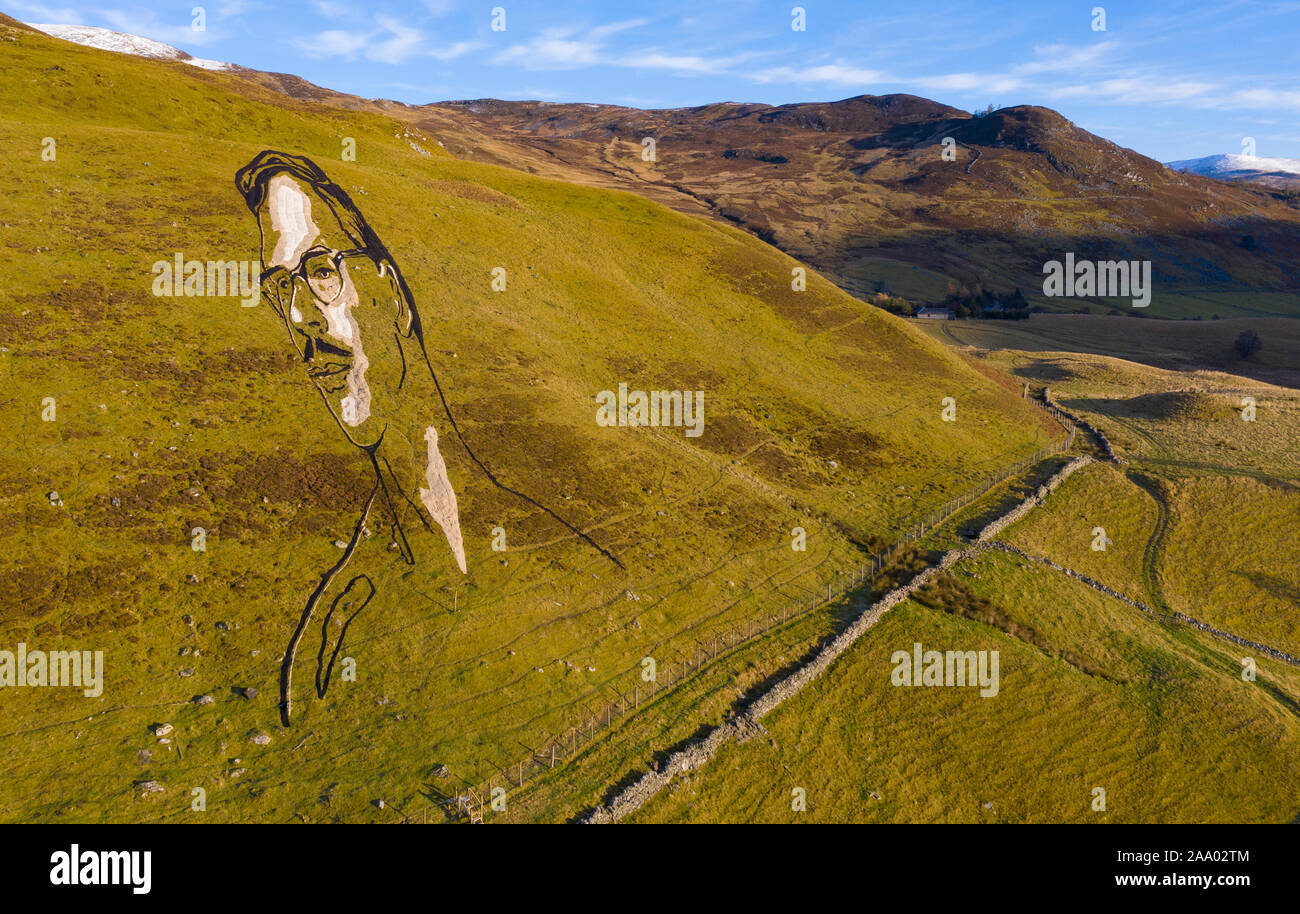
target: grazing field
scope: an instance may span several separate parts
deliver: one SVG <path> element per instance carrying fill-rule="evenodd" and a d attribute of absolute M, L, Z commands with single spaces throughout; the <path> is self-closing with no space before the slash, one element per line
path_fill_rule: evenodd
<path fill-rule="evenodd" d="M 1190 628 L 1171 628 L 1048 567 L 989 551 L 957 568 L 921 596 L 894 609 L 823 676 L 763 720 L 764 735 L 723 749 L 706 769 L 678 780 L 631 820 L 671 822 L 1158 822 L 1291 821 L 1300 807 L 1300 721 L 1296 713 L 1300 670 L 1261 662 L 1258 681 L 1243 682 L 1235 650 Z M 1000 691 L 985 698 L 974 688 L 895 686 L 891 682 L 893 652 L 910 650 L 917 641 L 927 650 L 1000 651 Z M 806 791 L 806 811 L 792 809 L 794 788 Z M 1105 791 L 1105 810 L 1094 808 L 1097 787 Z"/>
<path fill-rule="evenodd" d="M 1219 320 L 1145 320 L 1126 315 L 1035 314 L 1025 321 L 981 320 L 945 321 L 916 321 L 917 325 L 950 344 L 967 345 L 982 350 L 1006 349 L 1037 353 L 1075 353 L 1105 355 L 1155 367 L 1186 372 L 1219 371 L 1289 387 L 1300 387 L 1300 322 L 1286 318 L 1235 318 Z M 1258 352 L 1243 360 L 1232 346 L 1237 337 L 1246 330 L 1254 330 L 1265 342 Z"/>
<path fill-rule="evenodd" d="M 1151 598 L 1143 578 L 1143 555 L 1158 518 L 1157 508 L 1148 495 L 1125 475 L 1122 469 L 1111 464 L 1096 463 L 1072 475 L 1053 496 L 1050 510 L 1034 511 L 1000 538 L 1032 555 L 1050 557 L 1059 564 L 1098 580 L 1137 601 L 1149 603 Z M 1095 549 L 1101 537 L 1095 532 L 1099 526 L 1104 531 L 1105 549 Z"/>
<path fill-rule="evenodd" d="M 991 549 L 963 562 L 885 617 L 804 691 L 762 719 L 764 734 L 723 748 L 705 768 L 677 778 L 630 821 L 1029 822 L 1291 822 L 1300 808 L 1297 743 L 1300 733 L 1300 669 L 1186 624 L 1169 624 L 1045 563 Z M 1300 542 L 1294 535 L 1300 485 L 1294 443 L 1300 436 L 1300 401 L 1293 389 L 1216 370 L 1204 329 L 1218 325 L 1076 317 L 1036 318 L 1028 322 L 917 322 L 929 332 L 1052 398 L 1106 432 L 1123 463 L 1095 462 L 1076 473 L 998 538 L 1034 558 L 1044 558 L 1163 614 L 1178 613 L 1270 648 L 1300 656 Z M 927 650 L 1000 651 L 1001 687 L 993 698 L 963 687 L 915 688 L 891 684 L 894 654 L 919 642 Z M 1255 323 L 1277 360 L 1296 337 L 1290 323 L 1266 329 Z M 1128 359 L 1095 354 L 1107 326 L 1142 331 L 1113 342 Z M 1256 400 L 1255 422 L 1242 421 L 1242 396 Z M 1274 361 L 1261 372 L 1284 382 L 1287 368 Z M 1105 810 L 1094 807 L 1096 787 L 1105 789 Z M 1244 674 L 1246 657 L 1258 665 L 1257 679 Z M 797 809 L 795 788 L 803 790 L 807 808 Z"/>
<path fill-rule="evenodd" d="M 1237 635 L 1300 656 L 1300 541 L 1283 533 L 1300 511 L 1300 485 L 1293 481 L 1231 476 L 1130 476 L 1112 465 L 1096 464 L 1070 478 L 1054 496 L 1051 510 L 1033 513 L 1002 538 L 1031 555 L 1047 557 L 1154 608 L 1177 611 Z M 1104 525 L 1109 542 L 1104 552 L 1092 549 L 1092 529 Z"/>
<path fill-rule="evenodd" d="M 1126 463 L 1120 467 L 1095 466 L 1071 479 L 1061 490 L 1056 510 L 1034 514 L 1007 536 L 1009 542 L 1087 574 L 1153 607 L 1178 611 L 1241 636 L 1295 654 L 1300 613 L 1295 525 L 1300 474 L 1300 392 L 1207 368 L 1215 353 L 1195 344 L 1202 325 L 1188 331 L 1191 322 L 1159 322 L 1159 333 L 1137 335 L 1127 344 L 1133 357 L 1160 361 L 1177 351 L 1182 369 L 1159 368 L 1109 356 L 1000 349 L 980 350 L 981 359 L 1035 385 L 1049 386 L 1054 400 L 1102 428 Z M 1274 359 L 1294 345 L 1298 333 L 1290 321 L 1257 327 Z M 1083 536 L 1100 524 L 1112 541 L 1105 552 L 1095 552 Z M 1056 327 L 1088 327 L 1084 318 L 1058 318 Z M 1254 421 L 1244 421 L 1246 397 L 1255 404 Z M 1054 336 L 1044 344 L 1057 346 L 1063 340 Z"/>
<path fill-rule="evenodd" d="M 1164 535 L 1162 564 L 1165 595 L 1171 606 L 1218 627 L 1300 657 L 1300 538 L 1293 533 L 1300 513 L 1300 483 L 1294 480 L 1264 480 L 1236 477 L 1197 477 L 1177 480 L 1172 489 L 1169 530 Z"/>
<path fill-rule="evenodd" d="M 1007 372 L 1036 388 L 1048 388 L 1054 401 L 1102 429 L 1120 456 L 1175 473 L 1236 474 L 1286 478 L 1300 478 L 1300 457 L 1293 445 L 1300 432 L 1300 391 L 1215 371 L 1201 370 L 1179 371 L 1155 368 L 1122 359 L 1105 356 L 1007 350 L 975 350 L 983 362 Z M 1254 420 L 1245 421 L 1247 398 L 1254 403 Z"/>

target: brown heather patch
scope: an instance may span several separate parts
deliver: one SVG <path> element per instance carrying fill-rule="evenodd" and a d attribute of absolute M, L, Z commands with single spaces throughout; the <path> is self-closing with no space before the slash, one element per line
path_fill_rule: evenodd
<path fill-rule="evenodd" d="M 697 438 L 685 440 L 722 456 L 739 457 L 765 440 L 768 436 L 764 434 L 742 413 L 719 413 L 716 406 L 711 414 L 706 396 L 705 426 L 703 434 Z"/>
<path fill-rule="evenodd" d="M 273 502 L 296 504 L 305 500 L 340 507 L 353 504 L 369 490 L 372 484 L 368 465 L 361 452 L 347 453 L 317 452 L 302 456 L 281 448 L 269 455 L 253 455 L 235 459 L 242 464 L 231 476 L 231 481 L 244 500 L 261 501 L 262 496 Z"/>
<path fill-rule="evenodd" d="M 476 202 L 503 206 L 516 211 L 523 211 L 528 208 L 516 198 L 483 185 L 463 181 L 445 180 L 434 180 L 421 183 L 435 192 L 449 195 Z"/>
<path fill-rule="evenodd" d="M 866 430 L 850 428 L 838 423 L 829 423 L 809 436 L 809 449 L 817 456 L 827 460 L 834 460 L 847 469 L 861 470 L 879 464 L 875 457 L 883 448 L 882 441 Z"/>
<path fill-rule="evenodd" d="M 792 487 L 803 488 L 825 482 L 806 470 L 800 463 L 792 458 L 773 442 L 765 442 L 745 458 L 744 464 L 753 469 L 770 482 Z"/>
<path fill-rule="evenodd" d="M 33 564 L 0 570 L 0 603 L 5 607 L 4 622 L 10 623 L 39 618 L 51 611 L 61 601 L 66 581 L 51 575 L 52 569 Z"/>
<path fill-rule="evenodd" d="M 1048 639 L 1031 626 L 1020 622 L 990 600 L 976 595 L 949 573 L 925 585 L 914 594 L 913 599 L 924 606 L 995 627 L 1018 639 L 1036 647 L 1048 655 L 1062 659 L 1089 676 L 1104 676 L 1103 671 L 1072 650 L 1054 648 Z"/>

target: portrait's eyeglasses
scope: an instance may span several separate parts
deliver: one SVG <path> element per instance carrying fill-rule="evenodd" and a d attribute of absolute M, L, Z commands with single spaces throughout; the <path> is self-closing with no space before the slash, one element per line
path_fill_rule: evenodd
<path fill-rule="evenodd" d="M 262 287 L 272 300 L 284 305 L 292 304 L 296 292 L 294 278 L 301 279 L 318 302 L 326 306 L 331 305 L 343 291 L 342 265 L 345 260 L 351 258 L 370 257 L 365 251 L 352 250 L 336 252 L 320 250 L 308 252 L 294 269 L 277 266 L 263 272 L 261 278 Z"/>

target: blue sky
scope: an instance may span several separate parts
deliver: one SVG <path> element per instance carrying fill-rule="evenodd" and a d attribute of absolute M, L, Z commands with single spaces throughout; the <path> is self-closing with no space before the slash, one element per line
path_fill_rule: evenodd
<path fill-rule="evenodd" d="M 1259 156 L 1300 157 L 1300 0 L 1203 2 L 1006 2 L 769 0 L 574 2 L 567 0 L 412 0 L 408 2 L 332 0 L 188 0 L 171 4 L 96 4 L 53 0 L 0 0 L 0 9 L 26 22 L 102 26 L 154 38 L 202 57 L 295 74 L 339 91 L 412 103 L 482 97 L 611 103 L 641 107 L 677 107 L 723 101 L 782 103 L 908 91 L 966 109 L 1021 104 L 1051 106 L 1092 132 L 1161 160 L 1241 152 L 1244 137 L 1253 137 Z M 204 6 L 207 30 L 193 30 L 191 8 Z M 804 32 L 791 28 L 796 5 L 806 10 Z M 505 30 L 493 30 L 493 7 L 505 8 Z M 1105 31 L 1095 29 L 1097 6 L 1105 9 Z"/>

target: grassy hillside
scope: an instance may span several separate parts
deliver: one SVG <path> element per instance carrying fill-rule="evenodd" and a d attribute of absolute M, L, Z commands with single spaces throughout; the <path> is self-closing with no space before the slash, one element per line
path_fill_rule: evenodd
<path fill-rule="evenodd" d="M 1122 457 L 1141 462 L 1144 466 L 1175 473 L 1246 475 L 1283 478 L 1300 478 L 1300 459 L 1292 446 L 1300 429 L 1300 392 L 1292 388 L 1266 383 L 1222 371 L 1188 368 L 1180 370 L 1160 369 L 1119 358 L 1051 351 L 1031 352 L 1008 350 L 969 350 L 987 364 L 1014 375 L 1035 388 L 1048 387 L 1053 400 L 1102 429 Z M 1245 397 L 1254 401 L 1254 420 L 1244 420 Z"/>
<path fill-rule="evenodd" d="M 917 325 L 951 345 L 968 345 L 980 350 L 1006 349 L 1033 352 L 1064 352 L 1106 355 L 1165 369 L 1192 372 L 1204 370 L 1223 372 L 1281 385 L 1300 388 L 1300 321 L 1278 318 L 1242 318 L 1218 320 L 1161 321 L 1154 323 L 1129 324 L 1112 315 L 1062 315 L 1036 314 L 1024 321 L 982 320 L 948 321 L 917 321 Z M 1245 360 L 1232 347 L 1236 338 L 1246 330 L 1254 330 L 1265 342 L 1261 349 Z M 1044 376 L 1043 381 L 1061 380 Z"/>
<path fill-rule="evenodd" d="M 903 822 L 1291 822 L 1300 803 L 1297 703 L 1300 675 L 1294 668 L 1261 663 L 1257 682 L 1242 682 L 1236 651 L 1191 629 L 1162 627 L 1143 614 L 1051 569 L 990 551 L 961 565 L 916 600 L 901 604 L 810 687 L 763 720 L 766 735 L 722 749 L 707 769 L 681 780 L 633 817 L 632 821 Z M 999 650 L 1000 692 L 987 699 L 971 688 L 893 686 L 891 655 L 920 641 L 927 650 Z M 792 810 L 792 790 L 806 791 L 807 810 Z M 1105 811 L 1093 808 L 1096 787 L 1106 790 Z"/>
<path fill-rule="evenodd" d="M 1159 609 L 1178 611 L 1245 638 L 1300 656 L 1300 563 L 1296 538 L 1285 534 L 1300 507 L 1300 487 L 1293 481 L 1232 476 L 1129 476 L 1114 466 L 1096 464 L 1075 475 L 1058 491 L 1052 511 L 1036 512 L 1002 538 L 1032 555 L 1050 557 L 1059 564 L 1085 574 L 1138 601 Z M 1109 542 L 1104 552 L 1091 549 L 1093 527 L 1104 526 Z"/>
<path fill-rule="evenodd" d="M 1050 557 L 1059 564 L 1100 581 L 1132 599 L 1149 604 L 1152 600 L 1142 576 L 1144 551 L 1156 524 L 1158 512 L 1150 497 L 1118 468 L 1110 464 L 1096 463 L 1075 474 L 1056 493 L 1052 510 L 1033 512 L 1001 538 L 1032 555 Z M 1105 550 L 1094 549 L 1096 527 L 1105 530 Z"/>
<path fill-rule="evenodd" d="M 1296 194 L 1186 175 L 1083 130 L 1052 109 L 1020 105 L 978 115 L 912 95 L 861 96 L 834 101 L 775 106 L 731 103 L 662 110 L 485 99 L 403 108 L 395 113 L 468 155 L 589 184 L 629 188 L 687 212 L 702 212 L 739 225 L 819 269 L 856 295 L 868 297 L 879 289 L 921 301 L 939 301 L 965 284 L 1005 294 L 1019 287 L 1030 303 L 1054 310 L 1132 310 L 1131 299 L 1044 297 L 1042 265 L 1073 251 L 1080 259 L 1151 261 L 1154 280 L 1148 314 L 1161 317 L 1294 316 L 1300 306 L 1300 279 L 1293 266 L 1300 249 L 1300 207 Z M 647 164 L 640 156 L 644 136 L 656 139 L 656 160 Z"/>
<path fill-rule="evenodd" d="M 1294 527 L 1300 471 L 1293 444 L 1300 435 L 1300 395 L 1295 390 L 1197 366 L 1197 352 L 1213 365 L 1216 352 L 1204 334 L 1176 332 L 1187 324 L 1176 323 L 1147 341 L 1127 344 L 1135 357 L 1183 366 L 1177 371 L 1099 355 L 1003 350 L 984 351 L 984 360 L 1036 384 L 1050 385 L 1053 398 L 1103 429 L 1127 463 L 1121 467 L 1095 465 L 1067 482 L 1053 511 L 1033 514 L 1009 533 L 1008 540 L 1032 554 L 1047 556 L 1152 606 L 1184 613 L 1235 634 L 1297 654 L 1300 595 Z M 1291 345 L 1288 327 L 1259 327 L 1277 360 Z M 1094 526 L 1103 526 L 1112 541 L 1105 552 L 1092 551 L 1090 533 Z M 1086 346 L 1089 330 L 1083 318 L 1061 318 L 1056 334 L 1079 325 Z M 1243 397 L 1256 403 L 1255 421 L 1242 420 Z M 1018 337 L 1022 345 L 1035 339 L 1028 334 Z"/>
<path fill-rule="evenodd" d="M 380 115 L 287 98 L 233 75 L 93 51 L 0 24 L 0 137 L 15 153 L 5 174 L 0 240 L 8 279 L 0 310 L 0 411 L 12 442 L 0 458 L 0 647 L 104 650 L 106 683 L 98 699 L 67 689 L 5 689 L 0 820 L 383 820 L 428 807 L 439 765 L 471 781 L 513 760 L 542 733 L 559 731 L 579 707 L 630 685 L 644 655 L 666 654 L 814 592 L 926 511 L 1044 444 L 1060 430 L 1020 398 L 1018 385 L 955 354 L 913 327 L 854 300 L 814 273 L 804 293 L 790 291 L 793 260 L 740 231 L 627 194 L 570 185 L 454 158 L 418 130 Z M 345 654 L 356 661 L 356 682 L 335 680 L 324 700 L 312 695 L 311 664 L 298 668 L 293 727 L 279 727 L 276 686 L 281 653 L 310 588 L 337 558 L 369 486 L 366 464 L 330 423 L 265 304 L 245 309 L 235 297 L 154 297 L 155 260 L 256 258 L 257 229 L 233 186 L 233 173 L 266 147 L 310 156 L 353 197 L 400 264 L 421 308 L 430 355 L 464 436 L 495 475 L 575 523 L 621 559 L 621 570 L 540 511 L 494 487 L 444 433 L 443 453 L 458 495 L 470 573 L 462 578 L 434 538 L 419 540 L 415 568 L 384 560 L 381 536 L 370 559 L 379 596 L 348 629 Z M 674 429 L 599 428 L 595 394 L 624 382 L 634 389 L 704 389 L 706 430 L 695 440 Z M 940 421 L 941 398 L 957 400 L 958 422 Z M 807 529 L 807 552 L 790 550 L 792 527 Z M 207 790 L 207 811 L 190 812 L 192 788 Z M 674 720 L 689 720 L 702 698 L 673 707 Z M 491 291 L 490 271 L 507 269 L 507 291 Z M 207 531 L 206 552 L 191 549 L 194 527 Z M 507 534 L 504 553 L 489 547 L 496 526 Z M 164 743 L 148 727 L 173 724 Z M 350 136 L 357 160 L 339 158 Z"/>
<path fill-rule="evenodd" d="M 1039 822 L 1290 822 L 1300 805 L 1295 759 L 1300 727 L 1300 669 L 1188 625 L 1169 625 L 1044 563 L 992 550 L 962 564 L 894 610 L 804 691 L 762 719 L 766 734 L 722 750 L 703 770 L 678 779 L 630 821 Z M 1136 361 L 1093 354 L 1114 318 L 1060 317 L 1019 324 L 945 322 L 925 329 L 1051 396 L 1105 430 L 1125 463 L 1091 463 L 997 539 L 1071 570 L 1162 613 L 1181 613 L 1233 635 L 1296 655 L 1300 584 L 1294 529 L 1299 471 L 1288 443 L 1299 435 L 1296 391 L 1213 369 L 1222 329 L 1208 324 L 1119 321 L 1160 332 L 1116 339 L 1115 348 Z M 972 688 L 899 688 L 890 683 L 893 653 L 917 642 L 933 650 L 999 650 L 1002 682 L 998 696 L 983 699 Z M 1292 341 L 1289 326 L 1262 327 L 1276 372 Z M 1241 421 L 1240 397 L 1253 396 L 1259 405 L 1255 423 Z M 1244 656 L 1259 664 L 1256 680 L 1242 679 Z M 806 791 L 807 811 L 791 809 L 796 786 Z M 1092 807 L 1096 786 L 1106 790 L 1106 810 Z M 1105 528 L 1106 550 L 1093 550 L 1096 527 Z M 938 537 L 932 548 L 954 548 L 957 540 Z"/>

